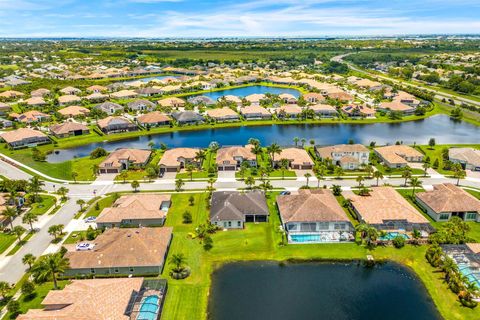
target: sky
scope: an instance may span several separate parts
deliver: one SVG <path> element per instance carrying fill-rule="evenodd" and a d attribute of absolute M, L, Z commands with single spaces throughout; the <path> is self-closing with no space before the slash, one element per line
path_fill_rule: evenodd
<path fill-rule="evenodd" d="M 0 37 L 201 37 L 301 37 L 311 36 L 433 34 L 468 34 L 478 33 L 480 29 L 480 0 L 349 0 L 244 0 L 211 0 L 205 1 L 185 0 L 0 0 Z"/>

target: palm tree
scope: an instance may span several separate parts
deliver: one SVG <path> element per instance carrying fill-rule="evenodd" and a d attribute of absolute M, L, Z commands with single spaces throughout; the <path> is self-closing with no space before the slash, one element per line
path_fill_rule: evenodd
<path fill-rule="evenodd" d="M 374 172 L 373 173 L 373 177 L 376 178 L 376 183 L 378 187 L 379 184 L 379 179 L 383 179 L 384 178 L 382 172 L 378 170 Z"/>
<path fill-rule="evenodd" d="M 266 193 L 268 192 L 266 191 L 273 189 L 273 187 L 269 181 L 267 180 L 265 181 L 264 181 L 258 186 Z"/>
<path fill-rule="evenodd" d="M 256 155 L 258 156 L 258 155 L 262 153 L 262 149 L 260 145 L 261 144 L 254 144 L 252 148 L 251 147 L 251 152 Z"/>
<path fill-rule="evenodd" d="M 289 165 L 289 160 L 284 158 L 283 157 L 280 161 L 280 166 L 282 173 L 282 181 L 285 177 L 285 172 L 287 169 Z"/>
<path fill-rule="evenodd" d="M 278 144 L 274 143 L 271 144 L 271 145 L 267 147 L 267 151 L 270 155 L 273 163 L 275 162 L 275 154 L 281 154 L 281 149 Z"/>
<path fill-rule="evenodd" d="M 30 192 L 34 194 L 36 200 L 38 196 L 38 193 L 42 190 L 42 186 L 44 186 L 44 182 L 41 180 L 40 180 L 38 176 L 34 176 L 30 179 L 28 188 Z"/>
<path fill-rule="evenodd" d="M 40 258 L 32 267 L 32 273 L 35 279 L 41 281 L 45 281 L 49 279 L 52 279 L 54 286 L 55 291 L 58 289 L 57 282 L 57 278 L 58 274 L 64 273 L 69 267 L 69 262 L 68 258 L 63 257 L 59 252 L 54 254 L 48 254 Z"/>
<path fill-rule="evenodd" d="M 431 165 L 427 162 L 424 162 L 422 166 L 424 170 L 424 177 L 428 176 L 427 175 L 427 172 L 430 166 Z"/>
<path fill-rule="evenodd" d="M 312 175 L 311 174 L 307 172 L 304 176 L 306 179 L 306 187 L 309 187 L 309 180 Z"/>
<path fill-rule="evenodd" d="M 407 186 L 407 181 L 411 176 L 411 168 L 407 166 L 406 168 L 405 166 L 404 172 L 403 170 L 402 176 L 405 180 L 404 182 L 404 186 Z"/>
<path fill-rule="evenodd" d="M 458 271 L 458 267 L 454 260 L 453 259 L 445 255 L 443 261 L 441 268 L 445 273 L 445 279 L 449 284 L 452 274 L 459 272 Z"/>
<path fill-rule="evenodd" d="M 185 183 L 184 182 L 182 179 L 179 179 L 175 181 L 175 190 L 178 192 L 182 191 L 182 188 Z"/>
<path fill-rule="evenodd" d="M 126 183 L 126 179 L 128 178 L 128 171 L 126 170 L 122 170 L 118 176 L 119 179 L 123 180 L 123 183 Z"/>
<path fill-rule="evenodd" d="M 210 178 L 208 181 L 210 189 L 213 189 L 213 184 L 215 183 L 215 179 L 214 178 Z"/>
<path fill-rule="evenodd" d="M 190 181 L 193 181 L 193 176 L 194 166 L 191 164 L 187 164 L 186 168 L 184 169 L 189 173 L 190 179 Z"/>
<path fill-rule="evenodd" d="M 23 264 L 28 265 L 30 270 L 35 262 L 36 258 L 33 254 L 29 253 L 25 255 L 24 256 L 22 259 Z"/>
<path fill-rule="evenodd" d="M 8 282 L 4 281 L 0 281 L 0 295 L 2 298 L 2 300 L 5 300 L 6 297 L 9 292 L 10 292 L 11 288 L 10 284 Z"/>
<path fill-rule="evenodd" d="M 76 204 L 80 206 L 80 211 L 83 211 L 83 207 L 85 204 L 86 203 L 84 199 L 78 199 L 76 202 Z"/>
<path fill-rule="evenodd" d="M 366 165 L 365 168 L 366 173 L 367 171 L 368 177 L 371 177 L 374 172 L 374 169 L 372 165 Z"/>
<path fill-rule="evenodd" d="M 131 182 L 131 186 L 134 190 L 134 192 L 137 192 L 138 187 L 139 189 L 140 183 L 136 180 L 135 180 Z"/>
<path fill-rule="evenodd" d="M 306 139 L 304 138 L 301 139 L 302 146 L 303 148 L 306 142 Z"/>
<path fill-rule="evenodd" d="M 16 225 L 12 230 L 12 231 L 17 237 L 19 243 L 21 242 L 21 238 L 22 234 L 26 231 L 26 229 L 20 225 Z"/>
<path fill-rule="evenodd" d="M 314 139 L 310 139 L 309 142 L 312 147 L 316 146 L 315 145 L 315 140 Z"/>
<path fill-rule="evenodd" d="M 30 211 L 23 215 L 22 222 L 24 223 L 28 223 L 32 232 L 34 231 L 33 224 L 34 222 L 38 221 L 38 216 L 34 213 Z"/>
<path fill-rule="evenodd" d="M 320 180 L 323 180 L 324 177 L 326 172 L 326 167 L 324 165 L 320 165 L 316 171 L 315 169 L 315 173 L 317 180 L 317 188 L 321 187 L 320 186 Z"/>
<path fill-rule="evenodd" d="M 206 158 L 206 154 L 204 150 L 198 150 L 200 151 L 196 152 L 195 156 L 195 160 L 201 164 Z"/>
<path fill-rule="evenodd" d="M 412 198 L 415 194 L 415 190 L 417 187 L 421 187 L 422 183 L 417 177 L 412 177 L 410 180 L 410 184 L 413 189 L 412 190 Z"/>
<path fill-rule="evenodd" d="M 61 197 L 62 200 L 65 200 L 66 198 L 66 196 L 69 191 L 69 189 L 66 189 L 68 188 L 61 186 L 63 187 L 60 187 L 57 191 L 57 192 Z"/>
<path fill-rule="evenodd" d="M 76 172 L 72 172 L 71 175 L 75 183 L 78 181 L 76 180 L 78 176 L 78 173 Z"/>
<path fill-rule="evenodd" d="M 258 146 L 260 145 L 260 141 L 257 139 L 253 138 L 249 138 L 247 143 L 250 145 L 254 146 Z"/>
<path fill-rule="evenodd" d="M 455 164 L 453 168 L 454 173 L 453 177 L 457 179 L 456 185 L 458 186 L 461 178 L 462 179 L 465 178 L 466 174 L 465 170 L 463 169 L 461 165 L 457 163 L 458 164 Z"/>
<path fill-rule="evenodd" d="M 171 258 L 170 259 L 170 263 L 175 266 L 173 268 L 175 272 L 181 272 L 183 269 L 183 265 L 185 264 L 186 260 L 185 256 L 181 253 L 177 254 L 173 254 Z"/>
<path fill-rule="evenodd" d="M 152 151 L 153 149 L 155 145 L 155 144 L 151 139 L 148 144 L 148 146 Z"/>
<path fill-rule="evenodd" d="M 8 206 L 2 211 L 2 215 L 8 218 L 10 225 L 11 229 L 13 229 L 13 220 L 17 214 L 17 210 L 13 207 L 10 207 Z"/>
<path fill-rule="evenodd" d="M 335 166 L 334 173 L 337 179 L 340 179 L 344 172 L 342 168 L 339 166 L 337 166 L 336 168 Z"/>
<path fill-rule="evenodd" d="M 297 137 L 294 137 L 293 140 L 295 144 L 295 146 L 298 146 L 298 142 L 301 140 Z"/>
<path fill-rule="evenodd" d="M 360 176 L 357 176 L 356 180 L 359 184 L 359 187 L 363 186 L 362 185 L 362 183 L 365 179 L 362 175 L 358 175 Z"/>
<path fill-rule="evenodd" d="M 251 176 L 250 176 L 246 178 L 244 182 L 245 182 L 245 183 L 248 187 L 249 189 L 253 189 L 252 188 L 255 184 L 255 179 Z"/>

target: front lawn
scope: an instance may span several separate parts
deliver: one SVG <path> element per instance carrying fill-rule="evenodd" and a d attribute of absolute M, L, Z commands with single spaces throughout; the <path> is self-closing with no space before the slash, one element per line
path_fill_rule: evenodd
<path fill-rule="evenodd" d="M 85 218 L 92 216 L 97 217 L 105 207 L 110 207 L 113 203 L 115 199 L 114 193 L 109 195 L 97 201 L 97 203 L 93 205 L 87 213 L 86 212 Z"/>
<path fill-rule="evenodd" d="M 1 232 L 0 235 L 0 254 L 1 254 L 15 242 L 17 238 L 14 234 L 4 233 L 6 232 Z"/>
<path fill-rule="evenodd" d="M 33 203 L 31 206 L 30 212 L 31 212 L 37 215 L 42 215 L 46 213 L 50 208 L 56 204 L 56 199 L 54 196 L 46 195 L 40 195 L 40 201 Z"/>

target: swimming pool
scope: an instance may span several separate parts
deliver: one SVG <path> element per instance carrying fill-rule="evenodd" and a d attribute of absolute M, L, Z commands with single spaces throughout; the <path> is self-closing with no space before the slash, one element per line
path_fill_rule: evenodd
<path fill-rule="evenodd" d="M 392 240 L 398 236 L 400 236 L 404 238 L 405 239 L 409 239 L 409 236 L 405 234 L 397 232 L 388 232 L 385 236 L 381 237 L 378 238 L 381 240 Z"/>
<path fill-rule="evenodd" d="M 459 270 L 464 276 L 466 276 L 469 281 L 476 284 L 478 286 L 480 286 L 480 273 L 479 271 L 475 271 L 471 269 L 469 264 L 458 264 Z"/>
<path fill-rule="evenodd" d="M 290 238 L 292 242 L 300 243 L 317 242 L 322 242 L 322 239 L 320 235 L 310 234 L 293 234 L 295 235 L 290 235 Z M 323 240 L 326 241 L 326 240 L 327 239 Z"/>
<path fill-rule="evenodd" d="M 291 243 L 327 243 L 344 241 L 348 241 L 351 235 L 346 232 L 322 232 L 318 233 L 304 234 L 306 233 L 298 234 L 290 234 L 289 239 Z"/>
<path fill-rule="evenodd" d="M 137 319 L 138 320 L 157 320 L 158 318 L 159 304 L 159 297 L 155 295 L 151 295 L 151 296 L 146 297 L 142 302 Z"/>

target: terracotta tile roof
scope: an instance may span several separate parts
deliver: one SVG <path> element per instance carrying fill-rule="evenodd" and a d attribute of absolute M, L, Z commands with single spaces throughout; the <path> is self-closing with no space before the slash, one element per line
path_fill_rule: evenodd
<path fill-rule="evenodd" d="M 478 254 L 480 253 L 480 243 L 466 243 L 467 246 L 473 253 Z"/>
<path fill-rule="evenodd" d="M 237 118 L 239 117 L 237 113 L 228 107 L 222 107 L 224 108 L 209 109 L 206 111 L 207 115 L 214 119 L 233 118 Z"/>
<path fill-rule="evenodd" d="M 89 113 L 90 112 L 87 108 L 79 106 L 69 106 L 62 109 L 58 110 L 59 113 L 65 116 L 76 116 L 85 115 Z"/>
<path fill-rule="evenodd" d="M 319 154 L 321 158 L 328 158 L 332 159 L 332 154 L 335 153 L 343 153 L 364 152 L 369 152 L 368 147 L 367 149 L 364 145 L 358 144 L 340 144 L 342 145 L 338 145 L 323 147 L 316 147 L 316 150 Z"/>
<path fill-rule="evenodd" d="M 30 93 L 32 97 L 42 97 L 46 95 L 50 94 L 51 91 L 47 89 L 43 88 L 39 88 L 39 89 L 31 91 L 31 93 Z"/>
<path fill-rule="evenodd" d="M 398 100 L 390 102 L 383 102 L 380 104 L 380 108 L 383 109 L 390 109 L 388 110 L 395 111 L 406 112 L 414 110 L 414 108 L 410 106 L 405 104 Z"/>
<path fill-rule="evenodd" d="M 255 103 L 259 102 L 259 101 L 264 99 L 266 98 L 265 94 L 251 94 L 247 96 L 246 95 L 245 99 L 250 102 Z"/>
<path fill-rule="evenodd" d="M 151 151 L 149 150 L 136 149 L 122 148 L 123 149 L 118 149 L 109 154 L 105 160 L 98 166 L 101 168 L 107 167 L 110 168 L 114 168 L 122 166 L 120 161 L 128 161 L 134 164 L 141 164 L 145 163 L 149 159 L 151 155 Z"/>
<path fill-rule="evenodd" d="M 177 105 L 182 106 L 186 105 L 185 104 L 185 101 L 179 98 L 175 97 L 169 97 L 171 98 L 166 98 L 158 101 L 158 104 L 165 107 L 173 107 Z"/>
<path fill-rule="evenodd" d="M 306 150 L 298 148 L 285 148 L 287 149 L 282 149 L 280 154 L 275 156 L 275 160 L 286 159 L 290 161 L 292 165 L 314 165 L 313 161 L 308 154 Z"/>
<path fill-rule="evenodd" d="M 0 93 L 0 97 L 7 98 L 14 98 L 19 97 L 24 95 L 24 93 L 18 91 L 12 90 L 8 90 Z"/>
<path fill-rule="evenodd" d="M 115 92 L 110 94 L 111 97 L 118 98 L 125 98 L 134 97 L 138 95 L 138 93 L 132 90 L 121 90 L 117 92 Z"/>
<path fill-rule="evenodd" d="M 166 217 L 167 212 L 161 209 L 162 203 L 171 201 L 171 195 L 165 194 L 139 194 L 137 195 L 124 195 L 117 200 L 112 207 L 104 208 L 96 220 L 97 223 L 119 223 L 126 219 L 142 220 L 143 219 L 161 219 Z"/>
<path fill-rule="evenodd" d="M 249 105 L 251 106 L 246 106 L 241 108 L 240 113 L 241 111 L 241 114 L 249 115 L 253 114 L 270 115 L 271 115 L 266 109 L 260 106 L 255 106 Z"/>
<path fill-rule="evenodd" d="M 188 159 L 194 159 L 196 155 L 200 150 L 201 149 L 191 148 L 176 148 L 172 149 L 166 150 L 159 162 L 159 165 L 162 166 L 174 167 L 179 165 L 178 159 L 182 157 Z"/>
<path fill-rule="evenodd" d="M 114 124 L 131 124 L 131 122 L 127 119 L 123 117 L 110 116 L 103 119 L 99 120 L 98 120 L 97 124 L 100 128 L 104 128 Z"/>
<path fill-rule="evenodd" d="M 173 120 L 168 116 L 159 111 L 154 111 L 142 115 L 137 118 L 137 120 L 141 123 L 151 124 L 152 123 L 167 122 Z"/>
<path fill-rule="evenodd" d="M 417 150 L 407 145 L 393 145 L 389 146 L 378 147 L 374 149 L 383 159 L 390 163 L 395 163 L 406 164 L 407 162 L 404 158 L 417 157 L 423 157 L 423 154 Z"/>
<path fill-rule="evenodd" d="M 308 108 L 316 112 L 323 112 L 327 111 L 329 112 L 336 113 L 337 112 L 336 108 L 330 105 L 324 104 L 317 104 L 313 105 L 308 107 Z"/>
<path fill-rule="evenodd" d="M 231 95 L 227 95 L 222 97 L 225 98 L 226 101 L 235 102 L 233 103 L 240 104 L 242 101 L 242 99 L 237 96 Z"/>
<path fill-rule="evenodd" d="M 25 123 L 35 122 L 39 121 L 43 118 L 48 120 L 51 116 L 42 112 L 36 110 L 32 110 L 21 114 L 14 114 L 16 113 L 11 114 L 12 117 L 17 119 L 19 121 Z"/>
<path fill-rule="evenodd" d="M 32 97 L 28 99 L 25 101 L 27 105 L 33 106 L 38 105 L 43 105 L 47 104 L 44 99 L 40 96 L 35 96 L 37 97 Z"/>
<path fill-rule="evenodd" d="M 349 220 L 346 214 L 331 191 L 327 189 L 311 190 L 301 190 L 297 193 L 288 195 L 281 195 L 277 197 L 277 203 L 282 220 L 284 223 L 291 222 L 316 222 L 343 221 L 348 222 Z"/>
<path fill-rule="evenodd" d="M 65 123 L 57 124 L 53 125 L 49 127 L 49 130 L 55 134 L 59 135 L 64 134 L 70 133 L 71 132 L 80 130 L 83 131 L 88 131 L 89 129 L 88 127 L 83 124 L 75 122 L 63 122 Z"/>
<path fill-rule="evenodd" d="M 19 315 L 17 319 L 22 320 L 127 320 L 131 318 L 125 312 L 132 296 L 138 293 L 142 287 L 144 278 L 118 278 L 116 279 L 106 279 L 74 280 L 62 290 L 51 290 L 42 302 L 45 309 L 31 309 L 25 314 Z"/>
<path fill-rule="evenodd" d="M 474 166 L 476 166 L 480 167 L 480 150 L 478 150 L 471 148 L 450 148 L 449 151 L 449 159 L 463 161 Z"/>
<path fill-rule="evenodd" d="M 415 195 L 429 207 L 438 214 L 444 212 L 476 212 L 480 213 L 480 201 L 466 191 L 450 183 L 442 184 L 433 185 L 433 191 L 419 192 Z"/>
<path fill-rule="evenodd" d="M 308 101 L 308 100 L 312 100 L 323 101 L 325 100 L 325 98 L 322 94 L 313 92 L 309 93 L 307 93 L 303 95 L 303 98 Z"/>
<path fill-rule="evenodd" d="M 59 104 L 60 103 L 66 103 L 77 102 L 81 101 L 81 98 L 75 95 L 65 95 L 58 97 Z"/>
<path fill-rule="evenodd" d="M 283 105 L 280 107 L 278 112 L 282 111 L 283 110 L 286 114 L 291 115 L 297 115 L 301 113 L 302 112 L 302 108 L 299 106 L 295 104 L 286 104 L 288 105 Z"/>
<path fill-rule="evenodd" d="M 251 145 L 244 146 L 246 147 L 240 146 L 224 147 L 219 149 L 217 152 L 216 161 L 217 165 L 230 164 L 236 164 L 234 157 L 241 157 L 245 160 L 256 160 L 256 155 L 252 153 L 251 149 L 253 149 Z"/>
<path fill-rule="evenodd" d="M 154 266 L 161 266 L 164 262 L 164 257 L 167 251 L 172 234 L 173 228 L 169 227 L 162 227 L 160 228 L 116 228 L 108 229 L 94 240 L 95 248 L 89 251 L 77 251 L 67 252 L 65 256 L 69 259 L 71 269 L 127 267 Z"/>
<path fill-rule="evenodd" d="M 0 136 L 2 138 L 8 143 L 11 143 L 23 140 L 23 139 L 34 138 L 34 137 L 41 138 L 46 138 L 47 136 L 42 132 L 28 128 L 19 128 L 19 129 L 2 133 Z"/>
<path fill-rule="evenodd" d="M 394 189 L 391 187 L 375 187 L 371 189 L 369 196 L 363 196 L 357 195 L 350 191 L 344 191 L 344 197 L 352 200 L 352 205 L 360 215 L 364 221 L 370 224 L 382 224 L 388 220 L 405 220 L 409 223 L 428 223 L 428 220 Z"/>
<path fill-rule="evenodd" d="M 81 90 L 77 88 L 69 86 L 70 87 L 66 87 L 60 90 L 60 92 L 65 94 L 69 95 L 73 93 L 81 93 Z"/>
<path fill-rule="evenodd" d="M 95 92 L 95 91 L 99 92 L 106 91 L 109 89 L 103 86 L 97 85 L 93 85 L 89 87 L 86 90 L 90 92 Z"/>

